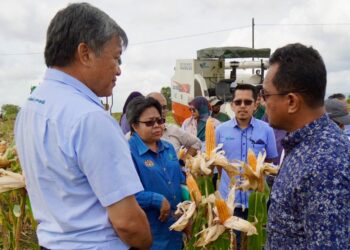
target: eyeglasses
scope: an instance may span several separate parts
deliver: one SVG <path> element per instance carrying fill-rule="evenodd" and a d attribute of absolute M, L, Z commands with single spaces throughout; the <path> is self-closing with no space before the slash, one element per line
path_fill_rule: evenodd
<path fill-rule="evenodd" d="M 139 121 L 137 122 L 145 124 L 148 127 L 153 127 L 155 124 L 156 123 L 159 125 L 161 125 L 165 123 L 165 119 L 163 118 L 156 118 L 156 119 L 148 121 Z"/>
<path fill-rule="evenodd" d="M 284 95 L 288 95 L 290 93 L 304 93 L 308 91 L 304 89 L 305 90 L 291 90 L 286 92 L 278 93 L 270 94 L 266 93 L 264 89 L 261 89 L 259 95 L 264 99 L 262 100 L 266 101 L 268 97 L 275 95 L 279 95 L 283 96 Z"/>
<path fill-rule="evenodd" d="M 262 97 L 264 101 L 266 101 L 268 97 L 275 95 L 279 95 L 283 96 L 281 95 L 286 95 L 290 93 L 290 92 L 277 93 L 273 94 L 267 94 L 264 89 L 261 89 L 259 95 L 260 93 L 261 98 Z"/>
<path fill-rule="evenodd" d="M 160 106 L 162 107 L 162 110 L 168 110 L 167 105 Z"/>
<path fill-rule="evenodd" d="M 237 106 L 241 106 L 243 102 L 244 106 L 249 106 L 253 104 L 253 100 L 245 100 L 237 99 L 239 100 L 234 100 L 233 103 Z"/>

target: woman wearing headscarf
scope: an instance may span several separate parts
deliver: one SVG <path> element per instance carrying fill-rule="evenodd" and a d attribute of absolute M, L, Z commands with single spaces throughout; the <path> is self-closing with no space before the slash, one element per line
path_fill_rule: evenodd
<path fill-rule="evenodd" d="M 122 115 L 121 116 L 120 121 L 120 125 L 122 130 L 124 134 L 128 134 L 126 133 L 130 132 L 130 126 L 126 117 L 127 108 L 128 104 L 136 97 L 141 96 L 143 95 L 139 92 L 135 91 L 131 93 L 130 94 L 127 98 L 123 107 Z"/>
<path fill-rule="evenodd" d="M 184 181 L 184 179 L 174 147 L 169 142 L 161 140 L 163 133 L 165 120 L 162 116 L 162 108 L 158 101 L 150 97 L 143 97 L 137 97 L 129 103 L 127 112 L 127 116 L 131 129 L 131 136 L 129 141 L 132 158 L 137 171 L 144 188 L 144 190 L 135 195 L 138 202 L 145 212 L 150 224 L 153 240 L 152 250 L 164 250 L 182 250 L 182 232 L 170 231 L 169 228 L 176 220 L 174 214 L 177 204 L 182 201 L 181 185 Z"/>
<path fill-rule="evenodd" d="M 196 135 L 203 143 L 205 140 L 205 130 L 206 122 L 210 114 L 209 108 L 209 104 L 208 100 L 204 97 L 200 96 L 194 98 L 190 103 L 189 101 L 189 108 L 192 113 L 192 116 L 188 118 L 183 122 L 182 127 L 184 130 L 194 135 Z"/>

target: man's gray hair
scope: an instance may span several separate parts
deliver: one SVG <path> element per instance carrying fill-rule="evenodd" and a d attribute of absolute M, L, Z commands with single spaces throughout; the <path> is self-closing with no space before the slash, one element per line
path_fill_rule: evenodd
<path fill-rule="evenodd" d="M 45 62 L 48 67 L 57 66 L 66 66 L 72 62 L 76 51 L 80 43 L 86 43 L 98 56 L 102 50 L 105 43 L 114 37 L 120 37 L 123 47 L 126 48 L 128 41 L 126 33 L 115 21 L 104 12 L 97 8 L 87 3 L 74 3 L 59 11 L 51 21 L 47 31 L 47 38 L 45 50 Z"/>

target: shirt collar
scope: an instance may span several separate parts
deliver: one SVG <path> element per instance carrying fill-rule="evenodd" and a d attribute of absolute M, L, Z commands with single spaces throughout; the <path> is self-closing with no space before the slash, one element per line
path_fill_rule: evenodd
<path fill-rule="evenodd" d="M 137 148 L 139 155 L 142 155 L 146 153 L 151 150 L 144 142 L 138 134 L 137 132 L 134 132 L 130 139 L 135 141 L 135 144 Z M 157 143 L 158 149 L 158 153 L 162 152 L 163 150 L 168 148 L 169 146 L 166 144 L 161 141 L 163 140 L 159 140 Z"/>
<path fill-rule="evenodd" d="M 235 117 L 231 119 L 231 123 L 232 127 L 238 127 L 239 129 L 239 126 Z M 250 126 L 254 128 L 254 127 L 256 124 L 256 120 L 253 116 L 251 119 L 248 127 L 250 127 Z"/>
<path fill-rule="evenodd" d="M 95 103 L 103 108 L 103 106 L 99 97 L 86 86 L 86 85 L 70 75 L 62 71 L 52 68 L 48 68 L 45 73 L 44 78 L 44 79 L 48 80 L 52 80 L 60 82 L 60 83 L 68 85 L 72 87 L 78 91 L 82 93 L 91 99 Z"/>
<path fill-rule="evenodd" d="M 286 151 L 290 151 L 292 149 L 305 139 L 310 136 L 314 136 L 318 131 L 323 131 L 326 126 L 330 123 L 330 121 L 327 115 L 325 113 L 324 115 L 305 126 L 304 127 L 293 132 L 288 133 L 282 140 L 281 142 L 283 146 Z"/>

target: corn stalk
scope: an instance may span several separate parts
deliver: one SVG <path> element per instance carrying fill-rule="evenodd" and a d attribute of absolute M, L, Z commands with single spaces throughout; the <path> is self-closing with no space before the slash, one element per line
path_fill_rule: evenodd
<path fill-rule="evenodd" d="M 200 247 L 195 247 L 194 244 L 198 241 L 199 237 L 198 232 L 202 231 L 203 227 L 208 227 L 207 204 L 200 204 L 196 214 L 193 219 L 192 230 L 190 238 L 185 244 L 184 250 L 194 250 L 203 249 Z M 211 243 L 206 246 L 207 249 L 218 250 L 226 250 L 230 249 L 230 237 L 231 237 L 229 232 L 225 232 L 214 242 Z M 196 181 L 201 192 L 203 194 L 207 197 L 215 191 L 213 185 L 211 176 L 201 176 L 196 178 Z"/>
<path fill-rule="evenodd" d="M 248 237 L 248 250 L 258 250 L 262 249 L 265 244 L 266 240 L 266 235 L 267 213 L 267 204 L 269 197 L 270 190 L 267 184 L 265 184 L 264 192 L 260 192 L 256 191 L 250 194 L 249 200 L 248 221 L 254 223 L 257 219 L 257 223 L 255 224 L 256 230 L 257 228 L 258 235 L 253 235 Z"/>
<path fill-rule="evenodd" d="M 8 154 L 9 159 L 14 159 L 11 164 L 7 170 L 0 169 L 0 233 L 0 249 L 9 250 L 32 249 L 39 249 L 35 235 L 36 223 L 33 217 L 28 196 L 24 187 L 25 185 L 23 176 L 18 173 L 22 171 L 18 161 L 14 158 L 15 154 Z"/>

